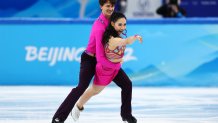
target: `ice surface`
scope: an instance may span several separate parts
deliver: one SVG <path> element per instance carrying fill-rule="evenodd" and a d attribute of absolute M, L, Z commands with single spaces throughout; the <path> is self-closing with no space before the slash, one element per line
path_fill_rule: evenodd
<path fill-rule="evenodd" d="M 138 119 L 138 123 L 218 123 L 218 88 L 153 88 L 133 87 L 133 94 L 132 101 L 133 115 Z M 53 115 L 66 96 L 67 96 L 71 89 L 71 86 L 0 86 L 0 123 L 50 123 Z M 78 123 L 122 123 L 120 116 L 120 92 L 121 90 L 117 87 L 107 87 L 104 91 L 90 100 L 85 107 L 85 109 L 82 113 Z M 73 119 L 69 116 L 65 123 L 73 123 Z"/>

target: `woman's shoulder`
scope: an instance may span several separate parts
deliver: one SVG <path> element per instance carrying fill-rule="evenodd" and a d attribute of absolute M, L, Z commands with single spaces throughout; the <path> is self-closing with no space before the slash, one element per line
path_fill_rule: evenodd
<path fill-rule="evenodd" d="M 110 35 L 109 42 L 116 42 L 122 39 L 123 38 L 111 36 Z"/>

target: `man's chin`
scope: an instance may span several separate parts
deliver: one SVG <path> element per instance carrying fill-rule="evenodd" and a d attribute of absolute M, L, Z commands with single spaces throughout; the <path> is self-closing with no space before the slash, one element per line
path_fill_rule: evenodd
<path fill-rule="evenodd" d="M 111 16 L 113 12 L 108 12 L 107 14 Z"/>

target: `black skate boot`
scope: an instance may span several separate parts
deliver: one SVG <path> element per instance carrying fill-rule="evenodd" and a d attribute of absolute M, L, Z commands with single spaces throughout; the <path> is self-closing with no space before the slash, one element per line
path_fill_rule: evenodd
<path fill-rule="evenodd" d="M 52 123 L 64 123 L 64 121 L 60 121 L 60 119 L 58 118 L 56 118 L 52 120 Z"/>
<path fill-rule="evenodd" d="M 123 123 L 137 123 L 137 119 L 133 116 L 129 117 L 124 118 L 123 116 L 122 120 L 125 122 Z"/>

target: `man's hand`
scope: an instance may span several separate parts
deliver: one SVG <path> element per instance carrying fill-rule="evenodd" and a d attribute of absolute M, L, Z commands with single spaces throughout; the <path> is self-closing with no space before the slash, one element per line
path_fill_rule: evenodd
<path fill-rule="evenodd" d="M 171 5 L 170 5 L 172 10 L 173 10 L 174 13 L 178 13 L 179 11 L 178 7 L 176 7 L 178 6 L 173 4 Z"/>

